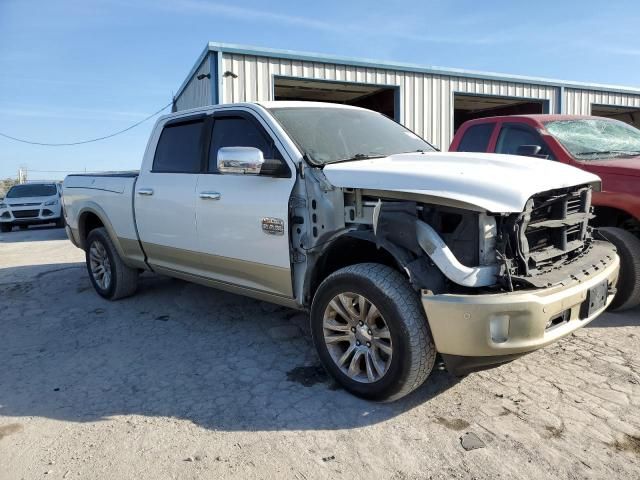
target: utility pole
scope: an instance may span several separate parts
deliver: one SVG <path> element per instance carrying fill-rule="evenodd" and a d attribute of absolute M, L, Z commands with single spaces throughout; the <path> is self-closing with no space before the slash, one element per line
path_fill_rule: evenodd
<path fill-rule="evenodd" d="M 19 168 L 18 177 L 18 183 L 21 184 L 26 183 L 27 179 L 27 168 L 25 167 L 21 167 Z"/>

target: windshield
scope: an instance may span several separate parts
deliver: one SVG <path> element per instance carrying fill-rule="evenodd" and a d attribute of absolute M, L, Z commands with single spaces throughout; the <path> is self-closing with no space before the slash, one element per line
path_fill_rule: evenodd
<path fill-rule="evenodd" d="M 546 130 L 553 136 L 576 158 L 582 160 L 591 160 L 629 156 L 640 155 L 640 130 L 620 121 L 601 118 L 603 119 L 583 119 L 552 121 L 545 124 Z"/>
<path fill-rule="evenodd" d="M 432 146 L 412 132 L 388 118 L 376 112 L 365 110 L 344 108 L 311 107 L 293 108 L 284 107 L 269 109 L 292 138 L 304 152 L 311 162 L 317 165 L 385 156 L 400 153 L 420 151 L 435 151 Z"/>
<path fill-rule="evenodd" d="M 7 193 L 6 198 L 42 197 L 52 196 L 57 194 L 57 187 L 53 184 L 25 184 L 13 186 Z"/>

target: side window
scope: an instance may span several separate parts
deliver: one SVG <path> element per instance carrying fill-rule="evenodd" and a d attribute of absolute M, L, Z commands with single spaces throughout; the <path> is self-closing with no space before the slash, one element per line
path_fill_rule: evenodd
<path fill-rule="evenodd" d="M 200 119 L 165 126 L 161 134 L 155 153 L 152 171 L 157 172 L 188 173 L 197 173 L 200 171 L 202 150 L 202 135 L 204 120 Z"/>
<path fill-rule="evenodd" d="M 208 172 L 217 172 L 217 154 L 219 149 L 223 147 L 253 147 L 262 151 L 265 161 L 265 165 L 269 164 L 269 172 L 276 170 L 288 169 L 280 153 L 270 138 L 253 122 L 245 117 L 237 116 L 215 118 L 209 154 L 208 168 Z M 267 170 L 263 165 L 263 171 Z"/>
<path fill-rule="evenodd" d="M 484 124 L 474 125 L 467 129 L 456 151 L 465 152 L 486 152 L 487 150 L 492 133 L 496 123 L 482 123 Z"/>
<path fill-rule="evenodd" d="M 551 159 L 550 153 L 542 137 L 532 128 L 526 125 L 504 124 L 498 137 L 495 153 L 512 154 L 516 154 L 520 146 L 525 145 L 537 145 L 541 147 L 540 155 L 547 155 Z"/>

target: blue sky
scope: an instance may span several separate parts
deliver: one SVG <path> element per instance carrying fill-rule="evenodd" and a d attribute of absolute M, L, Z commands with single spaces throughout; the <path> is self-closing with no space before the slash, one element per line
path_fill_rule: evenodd
<path fill-rule="evenodd" d="M 0 132 L 44 142 L 70 142 L 100 136 L 129 126 L 168 102 L 209 40 L 356 57 L 604 83 L 640 86 L 640 4 L 636 1 L 511 1 L 443 0 L 321 2 L 228 0 L 222 2 L 203 0 L 0 0 Z M 28 167 L 31 178 L 63 178 L 66 171 L 137 169 L 153 121 L 108 141 L 74 147 L 43 147 L 23 145 L 0 138 L 0 178 L 15 176 L 20 165 Z"/>

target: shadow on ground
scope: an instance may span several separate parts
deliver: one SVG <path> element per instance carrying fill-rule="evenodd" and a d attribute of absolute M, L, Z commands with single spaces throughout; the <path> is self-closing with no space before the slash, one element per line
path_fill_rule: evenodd
<path fill-rule="evenodd" d="M 30 278 L 20 283 L 6 282 L 0 285 L 0 416 L 36 416 L 81 422 L 94 421 L 115 415 L 130 414 L 183 418 L 207 428 L 219 430 L 312 430 L 353 428 L 378 423 L 407 411 L 455 385 L 456 380 L 445 372 L 435 371 L 425 385 L 408 397 L 392 404 L 377 404 L 361 400 L 337 388 L 320 368 L 309 338 L 306 314 L 176 280 L 144 274 L 137 296 L 115 302 L 108 302 L 95 295 L 81 263 L 50 265 L 50 271 L 34 273 L 19 271 L 33 267 L 18 267 L 1 270 L 3 278 Z"/>
<path fill-rule="evenodd" d="M 588 327 L 597 327 L 595 328 L 611 327 L 640 326 L 640 306 L 632 309 L 619 312 L 609 312 L 599 317 L 590 323 Z"/>
<path fill-rule="evenodd" d="M 0 233 L 0 244 L 5 243 L 16 243 L 42 241 L 57 240 L 67 239 L 66 233 L 64 228 L 57 227 L 52 224 L 48 225 L 37 225 L 31 226 L 27 229 L 21 229 L 15 226 L 11 232 Z"/>

